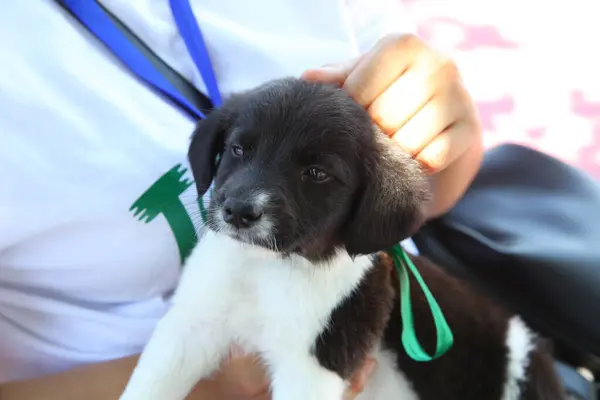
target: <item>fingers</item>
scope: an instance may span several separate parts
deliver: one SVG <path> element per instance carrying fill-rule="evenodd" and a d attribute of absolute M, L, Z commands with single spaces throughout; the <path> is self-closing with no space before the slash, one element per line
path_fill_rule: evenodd
<path fill-rule="evenodd" d="M 412 66 L 375 99 L 368 109 L 369 114 L 385 133 L 392 135 L 400 129 L 430 101 L 436 96 L 440 94 L 444 97 L 439 98 L 437 104 L 447 108 L 447 104 L 443 102 L 452 97 L 456 91 L 458 73 L 454 64 L 445 62 L 436 57 L 432 57 L 424 55 L 417 63 Z M 453 101 L 460 106 L 462 102 Z"/>
<path fill-rule="evenodd" d="M 447 129 L 457 121 L 461 121 L 469 112 L 466 102 L 459 100 L 464 96 L 460 95 L 463 90 L 459 84 L 450 84 L 447 90 L 440 91 L 431 98 L 412 115 L 405 120 L 400 117 L 400 113 L 391 115 L 387 120 L 387 128 L 386 133 L 390 132 L 393 137 L 401 146 L 404 150 L 414 157 L 426 148 L 439 134 Z"/>
<path fill-rule="evenodd" d="M 373 49 L 359 57 L 344 63 L 331 64 L 321 68 L 306 71 L 301 77 L 304 79 L 341 85 L 359 104 L 368 107 L 374 101 L 376 97 L 401 75 L 408 68 L 419 53 L 423 51 L 423 43 L 414 35 L 389 35 L 379 41 Z"/>
<path fill-rule="evenodd" d="M 364 389 L 367 383 L 369 377 L 372 373 L 376 367 L 376 363 L 375 358 L 369 357 L 365 362 L 360 370 L 353 375 L 350 380 L 350 385 L 345 395 L 344 400 L 351 400 L 356 398 Z"/>
<path fill-rule="evenodd" d="M 233 347 L 229 358 L 221 370 L 218 371 L 211 381 L 216 385 L 216 389 L 212 390 L 219 393 L 219 398 L 231 400 L 238 399 L 244 399 L 267 400 L 270 398 L 269 389 L 269 382 L 259 359 L 251 355 L 244 354 L 242 349 L 238 347 Z M 361 393 L 365 386 L 376 365 L 375 358 L 369 357 L 360 369 L 351 377 L 349 387 L 343 399 L 348 400 L 355 399 L 357 395 Z"/>
<path fill-rule="evenodd" d="M 369 52 L 363 57 L 349 74 L 343 86 L 350 96 L 365 108 L 369 107 L 377 97 L 402 75 L 410 66 L 415 58 L 423 49 L 418 39 L 411 35 L 401 36 L 390 35 L 384 38 Z"/>
<path fill-rule="evenodd" d="M 268 394 L 269 386 L 269 382 L 265 371 L 258 358 L 254 356 L 245 354 L 241 348 L 234 346 L 231 351 L 229 358 L 220 371 L 213 377 L 217 381 L 224 398 L 239 399 L 261 399 Z"/>
<path fill-rule="evenodd" d="M 481 141 L 481 127 L 474 103 L 463 85 L 457 66 L 452 60 L 429 46 L 414 35 L 389 35 L 383 39 L 370 51 L 359 58 L 343 64 L 334 64 L 322 69 L 307 71 L 303 78 L 338 84 L 366 109 L 374 122 L 387 134 L 392 137 L 423 166 L 426 173 L 437 176 L 432 189 L 434 201 L 428 216 L 439 215 L 447 211 L 461 196 L 481 164 L 482 147 L 476 144 Z"/>
<path fill-rule="evenodd" d="M 468 149 L 472 142 L 471 137 L 474 131 L 472 126 L 464 122 L 459 122 L 450 126 L 440 134 L 436 135 L 435 139 L 430 143 L 420 152 L 415 157 L 423 167 L 427 174 L 431 175 L 436 174 L 455 161 Z"/>
<path fill-rule="evenodd" d="M 440 133 L 467 114 L 466 106 L 470 101 L 461 101 L 468 96 L 463 89 L 456 64 L 428 47 L 416 37 L 411 35 L 390 35 L 383 39 L 370 51 L 361 57 L 344 63 L 336 63 L 323 68 L 305 72 L 302 78 L 342 85 L 353 98 L 367 109 L 373 121 L 387 134 L 395 137 L 403 148 L 413 156 L 423 151 Z M 441 145 L 437 144 L 435 148 L 426 152 L 425 157 Z"/>

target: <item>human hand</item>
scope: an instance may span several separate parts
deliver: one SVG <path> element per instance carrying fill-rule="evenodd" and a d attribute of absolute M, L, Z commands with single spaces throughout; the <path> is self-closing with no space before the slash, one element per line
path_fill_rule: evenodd
<path fill-rule="evenodd" d="M 369 356 L 361 368 L 352 376 L 350 380 L 350 384 L 344 396 L 344 400 L 353 400 L 358 397 L 365 387 L 367 383 L 369 377 L 373 372 L 376 366 L 376 362 L 374 358 L 370 357 Z"/>
<path fill-rule="evenodd" d="M 209 381 L 200 383 L 194 392 L 189 396 L 187 400 L 200 399 L 207 399 L 209 394 L 215 399 L 224 400 L 241 400 L 245 399 L 260 400 L 270 400 L 269 382 L 265 371 L 259 360 L 255 357 L 244 353 L 240 347 L 233 347 L 228 358 L 219 372 Z M 354 400 L 363 389 L 366 384 L 368 376 L 372 373 L 375 366 L 374 358 L 368 358 L 362 368 L 351 377 L 349 386 L 343 400 Z M 207 390 L 207 384 L 212 384 L 217 387 L 211 390 Z"/>
<path fill-rule="evenodd" d="M 432 176 L 433 199 L 427 213 L 430 219 L 448 210 L 462 195 L 472 180 L 480 166 L 483 153 L 482 136 L 480 124 L 474 103 L 464 86 L 457 67 L 452 60 L 435 50 L 413 35 L 389 35 L 378 42 L 374 48 L 357 59 L 306 71 L 302 76 L 304 79 L 341 85 L 359 104 L 366 108 L 373 121 L 387 134 L 395 139 L 410 154 L 420 162 L 426 172 Z"/>

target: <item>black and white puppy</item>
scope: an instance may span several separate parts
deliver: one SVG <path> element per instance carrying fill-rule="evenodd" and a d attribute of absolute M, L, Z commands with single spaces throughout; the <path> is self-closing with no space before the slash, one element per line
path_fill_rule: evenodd
<path fill-rule="evenodd" d="M 415 263 L 440 304 L 455 335 L 455 346 L 441 358 L 429 363 L 413 362 L 402 349 L 397 275 L 389 257 L 379 252 L 412 235 L 423 221 L 422 208 L 428 197 L 427 183 L 416 163 L 373 126 L 368 114 L 339 88 L 292 79 L 273 81 L 229 100 L 199 125 L 190 144 L 189 158 L 199 194 L 204 194 L 214 181 L 208 227 L 187 262 L 170 311 L 158 324 L 121 399 L 126 400 L 183 400 L 198 380 L 214 373 L 233 342 L 262 357 L 270 373 L 273 400 L 341 400 L 349 378 L 371 353 L 379 363 L 360 399 L 395 400 L 463 400 L 562 399 L 550 358 L 524 323 L 470 290 L 423 259 L 415 256 Z M 419 290 L 413 290 L 412 297 L 417 333 L 431 352 L 436 345 L 430 313 Z"/>

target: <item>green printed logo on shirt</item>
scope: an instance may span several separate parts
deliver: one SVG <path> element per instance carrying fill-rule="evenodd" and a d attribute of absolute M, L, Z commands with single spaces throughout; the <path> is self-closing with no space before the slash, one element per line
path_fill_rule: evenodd
<path fill-rule="evenodd" d="M 130 209 L 139 220 L 146 223 L 152 222 L 157 216 L 162 215 L 168 223 L 174 235 L 179 251 L 182 264 L 192 250 L 197 240 L 196 231 L 191 217 L 188 213 L 185 206 L 180 197 L 194 182 L 184 177 L 187 171 L 181 164 L 178 164 L 163 175 L 147 190 L 134 202 Z M 202 203 L 201 198 L 198 203 Z M 202 204 L 199 208 L 203 209 Z"/>

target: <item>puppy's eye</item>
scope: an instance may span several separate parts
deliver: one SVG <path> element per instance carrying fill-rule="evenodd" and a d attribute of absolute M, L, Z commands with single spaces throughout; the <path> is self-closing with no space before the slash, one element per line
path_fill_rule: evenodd
<path fill-rule="evenodd" d="M 310 179 L 315 182 L 319 182 L 320 183 L 329 180 L 330 176 L 324 171 L 316 167 L 311 167 L 305 171 L 305 176 L 306 176 Z"/>
<path fill-rule="evenodd" d="M 231 147 L 231 151 L 234 156 L 239 157 L 243 156 L 244 152 L 244 150 L 242 146 L 233 144 Z"/>

